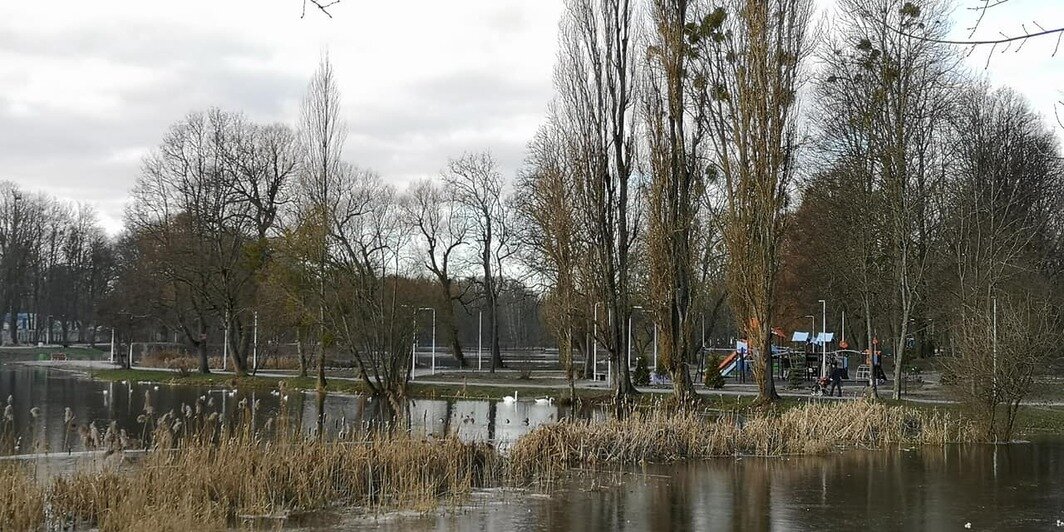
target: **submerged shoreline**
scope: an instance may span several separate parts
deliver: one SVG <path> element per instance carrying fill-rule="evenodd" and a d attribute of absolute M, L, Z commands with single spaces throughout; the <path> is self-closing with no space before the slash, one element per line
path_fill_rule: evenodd
<path fill-rule="evenodd" d="M 507 451 L 483 441 L 458 440 L 464 418 L 452 433 L 418 435 L 400 426 L 366 432 L 347 427 L 321 438 L 307 432 L 281 400 L 282 411 L 261 410 L 257 424 L 254 395 L 242 392 L 228 402 L 231 407 L 246 398 L 224 423 L 205 389 L 174 378 L 175 386 L 151 392 L 156 386 L 130 383 L 130 398 L 144 397 L 144 401 L 126 402 L 126 388 L 117 388 L 126 408 L 145 409 L 144 424 L 150 450 L 136 459 L 92 471 L 61 474 L 45 482 L 26 477 L 25 463 L 0 462 L 0 473 L 8 484 L 25 487 L 0 501 L 0 515 L 5 523 L 22 523 L 20 516 L 29 515 L 41 522 L 56 516 L 36 513 L 35 507 L 61 508 L 66 523 L 78 522 L 106 530 L 134 528 L 172 522 L 196 529 L 246 525 L 250 522 L 285 523 L 287 519 L 324 512 L 369 515 L 397 511 L 404 515 L 432 515 L 443 505 L 462 504 L 473 490 L 488 488 L 529 488 L 549 495 L 563 481 L 570 485 L 590 469 L 605 475 L 663 463 L 696 464 L 719 458 L 735 460 L 767 456 L 786 459 L 801 456 L 830 456 L 854 449 L 879 449 L 871 455 L 891 456 L 901 448 L 939 447 L 950 442 L 974 441 L 962 418 L 942 406 L 922 407 L 863 401 L 788 402 L 771 411 L 755 411 L 734 397 L 723 404 L 678 411 L 662 400 L 638 407 L 625 419 L 572 419 L 548 424 L 518 435 Z M 193 403 L 162 416 L 147 414 L 148 396 L 154 393 L 191 399 Z M 308 499 L 304 492 L 343 478 L 329 497 Z M 400 457 L 380 472 L 399 476 L 380 477 L 369 464 L 387 463 L 374 458 L 390 454 Z M 182 490 L 143 482 L 176 482 Z M 142 492 L 171 494 L 150 500 Z M 115 390 L 113 382 L 89 387 Z M 369 446 L 384 454 L 359 454 Z M 456 422 L 469 410 L 453 411 Z M 263 392 L 266 380 L 254 383 Z M 108 497 L 83 495 L 108 492 Z M 517 411 L 507 408 L 507 418 Z M 200 488 L 202 496 L 190 498 Z"/>

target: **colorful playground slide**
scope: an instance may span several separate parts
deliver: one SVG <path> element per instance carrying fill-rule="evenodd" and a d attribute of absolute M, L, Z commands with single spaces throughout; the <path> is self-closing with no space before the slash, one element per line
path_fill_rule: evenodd
<path fill-rule="evenodd" d="M 720 374 L 725 377 L 729 376 L 736 368 L 738 359 L 737 352 L 734 352 L 724 359 L 719 366 Z"/>

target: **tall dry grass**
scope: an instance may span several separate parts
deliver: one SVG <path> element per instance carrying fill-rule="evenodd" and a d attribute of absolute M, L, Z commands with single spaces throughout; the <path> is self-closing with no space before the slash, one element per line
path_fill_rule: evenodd
<path fill-rule="evenodd" d="M 140 441 L 123 435 L 122 441 L 86 445 L 113 453 L 141 444 L 149 450 L 131 464 L 102 471 L 85 471 L 39 483 L 23 469 L 0 468 L 0 485 L 16 488 L 0 491 L 0 530 L 33 528 L 123 530 L 215 530 L 278 518 L 340 506 L 356 506 L 366 508 L 435 508 L 441 500 L 465 495 L 474 488 L 496 482 L 501 463 L 492 448 L 486 444 L 464 443 L 455 438 L 427 439 L 401 431 L 362 432 L 345 429 L 335 440 L 302 433 L 284 409 L 256 430 L 253 419 L 257 405 L 243 400 L 231 420 L 211 409 L 212 403 L 205 400 L 156 416 L 148 399 L 144 414 L 137 419 L 144 425 Z"/>
<path fill-rule="evenodd" d="M 793 454 L 818 454 L 842 448 L 872 448 L 896 444 L 939 444 L 970 441 L 974 433 L 968 420 L 940 411 L 928 411 L 867 401 L 807 404 L 779 413 L 760 414 L 745 418 L 734 414 L 711 416 L 694 413 L 635 412 L 627 418 L 602 421 L 571 420 L 538 428 L 520 439 L 511 447 L 508 458 L 509 471 L 516 479 L 552 481 L 572 467 L 593 467 L 599 464 L 627 464 L 645 462 L 665 462 L 737 455 L 779 456 Z"/>
<path fill-rule="evenodd" d="M 45 522 L 45 497 L 40 487 L 34 482 L 26 471 L 13 464 L 1 464 L 0 469 L 0 524 L 0 530 L 33 530 L 41 528 Z"/>
<path fill-rule="evenodd" d="M 139 440 L 111 427 L 104 436 L 89 435 L 90 447 L 116 453 L 135 445 L 149 449 L 140 459 L 116 469 L 78 473 L 41 483 L 13 466 L 0 468 L 0 498 L 0 529 L 95 528 L 102 530 L 212 530 L 246 525 L 336 507 L 433 509 L 443 500 L 462 497 L 475 488 L 508 482 L 555 481 L 573 467 L 692 460 L 741 454 L 769 456 L 822 453 L 841 448 L 877 447 L 895 444 L 937 444 L 968 441 L 974 433 L 967 421 L 941 411 L 928 411 L 865 401 L 809 404 L 785 411 L 746 417 L 737 414 L 709 415 L 665 409 L 634 413 L 624 420 L 570 421 L 540 427 L 519 439 L 502 458 L 488 444 L 464 443 L 453 437 L 434 439 L 415 436 L 402 430 L 368 432 L 346 428 L 332 441 L 304 433 L 284 409 L 258 429 L 253 421 L 257 404 L 242 401 L 230 420 L 213 409 L 213 403 L 206 399 L 157 416 L 147 395 Z"/>
<path fill-rule="evenodd" d="M 160 350 L 149 353 L 138 359 L 137 365 L 147 367 L 174 369 L 189 371 L 196 371 L 199 366 L 199 355 L 183 353 L 172 350 Z M 297 356 L 275 355 L 269 356 L 260 356 L 258 370 L 299 370 L 299 360 Z M 212 368 L 220 368 L 223 364 L 222 357 L 218 356 L 208 356 L 208 365 Z"/>
<path fill-rule="evenodd" d="M 281 517 L 343 505 L 371 507 L 433 508 L 441 498 L 460 496 L 494 478 L 495 456 L 484 446 L 461 443 L 453 438 L 431 441 L 404 435 L 383 435 L 356 441 L 328 442 L 315 439 L 266 443 L 241 437 L 224 440 L 215 446 L 184 445 L 172 450 L 156 449 L 128 471 L 84 473 L 56 480 L 49 488 L 47 498 L 55 515 L 61 516 L 66 524 L 98 527 L 102 530 L 184 529 L 219 529 L 239 524 L 245 519 L 267 516 Z"/>

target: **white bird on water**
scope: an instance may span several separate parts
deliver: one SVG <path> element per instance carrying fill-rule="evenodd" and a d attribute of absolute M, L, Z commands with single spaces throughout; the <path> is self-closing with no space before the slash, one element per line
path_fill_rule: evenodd
<path fill-rule="evenodd" d="M 539 398 L 535 399 L 535 404 L 538 405 L 545 406 L 553 404 L 554 400 L 552 397 L 547 397 L 545 398 Z"/>
<path fill-rule="evenodd" d="M 517 392 L 515 389 L 513 396 L 504 396 L 503 398 L 503 402 L 507 404 L 511 404 L 516 402 L 517 400 Z"/>

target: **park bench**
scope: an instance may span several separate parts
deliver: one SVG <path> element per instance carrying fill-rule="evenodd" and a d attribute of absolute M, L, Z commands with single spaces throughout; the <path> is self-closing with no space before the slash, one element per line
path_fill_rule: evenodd
<path fill-rule="evenodd" d="M 860 381 L 869 381 L 871 374 L 871 370 L 869 366 L 865 364 L 860 364 L 857 368 L 855 375 L 855 380 Z"/>

